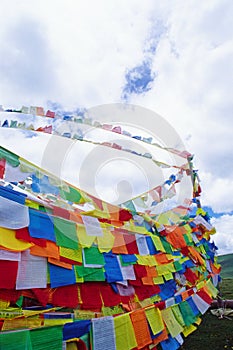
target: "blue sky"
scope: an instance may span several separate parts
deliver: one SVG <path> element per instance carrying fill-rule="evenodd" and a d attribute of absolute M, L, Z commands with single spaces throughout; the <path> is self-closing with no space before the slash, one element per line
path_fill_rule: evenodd
<path fill-rule="evenodd" d="M 81 1 L 77 0 L 37 1 L 33 0 L 11 1 L 0 0 L 1 17 L 0 30 L 0 103 L 5 107 L 19 108 L 23 105 L 58 107 L 67 111 L 80 110 L 107 103 L 127 102 L 148 108 L 158 113 L 172 125 L 180 136 L 190 152 L 195 154 L 195 164 L 199 171 L 203 192 L 202 201 L 203 205 L 210 207 L 214 216 L 213 221 L 218 231 L 215 240 L 222 253 L 233 252 L 233 167 L 232 156 L 233 140 L 232 136 L 233 122 L 232 114 L 233 42 L 233 28 L 231 24 L 233 13 L 233 2 L 229 0 L 185 1 L 124 0 Z"/>

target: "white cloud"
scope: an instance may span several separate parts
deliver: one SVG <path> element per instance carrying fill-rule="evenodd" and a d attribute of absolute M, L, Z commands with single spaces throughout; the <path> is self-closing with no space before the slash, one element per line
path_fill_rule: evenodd
<path fill-rule="evenodd" d="M 233 249 L 233 216 L 229 215 L 224 215 L 218 218 L 213 218 L 212 217 L 211 222 L 215 227 L 217 231 L 216 235 L 212 237 L 214 238 L 215 243 L 218 247 L 218 254 L 220 255 L 225 254 L 232 253 Z"/>
<path fill-rule="evenodd" d="M 202 199 L 201 201 L 203 205 L 210 206 L 210 204 L 215 213 L 223 213 L 232 212 L 233 208 L 233 195 L 232 197 L 233 179 L 231 178 L 224 178 L 218 177 L 210 173 L 200 172 L 201 180 L 202 178 L 201 185 L 203 191 L 202 195 Z"/>
<path fill-rule="evenodd" d="M 129 102 L 150 108 L 165 117 L 181 136 L 186 144 L 188 150 L 195 154 L 195 164 L 200 170 L 203 192 L 203 204 L 210 206 L 217 212 L 231 212 L 233 207 L 232 192 L 233 165 L 232 160 L 233 139 L 232 134 L 232 125 L 233 31 L 232 21 L 233 11 L 233 4 L 231 0 L 210 0 L 202 2 L 174 0 L 172 4 L 169 0 L 155 2 L 151 0 L 99 0 L 73 0 L 41 1 L 29 0 L 16 1 L 1 0 L 0 7 L 1 14 L 0 33 L 0 89 L 1 103 L 6 107 L 21 107 L 21 105 L 44 105 L 49 100 L 61 103 L 65 108 L 86 107 L 113 102 L 119 102 L 124 88 L 126 71 L 142 64 L 145 59 L 150 60 L 150 68 L 156 76 L 150 90 L 144 94 L 131 95 Z M 225 220 L 231 220 L 227 215 Z"/>
<path fill-rule="evenodd" d="M 16 101 L 12 101 L 14 105 L 20 98 L 23 103 L 33 98 L 35 99 L 50 93 L 56 81 L 54 69 L 54 62 L 53 57 L 50 53 L 49 46 L 43 32 L 43 25 L 37 20 L 33 20 L 28 17 L 23 16 L 10 25 L 6 33 L 4 39 L 4 45 L 1 45 L 0 49 L 1 59 L 0 65 L 1 79 L 1 88 L 3 103 L 5 98 L 8 100 L 13 99 L 12 96 L 16 96 Z"/>
<path fill-rule="evenodd" d="M 38 103 L 46 103 L 47 99 L 59 102 L 66 106 L 73 106 L 82 105 L 88 107 L 98 104 L 119 101 L 121 89 L 124 83 L 124 75 L 127 67 L 135 64 L 142 59 L 144 41 L 150 25 L 148 19 L 152 1 L 146 1 L 142 4 L 138 1 L 112 1 L 71 1 L 59 0 L 55 2 L 41 1 L 23 1 L 19 3 L 15 2 L 14 14 L 9 14 L 10 22 L 2 20 L 1 25 L 6 27 L 0 39 L 4 44 L 4 55 L 9 58 L 13 55 L 15 43 L 7 40 L 10 31 L 15 30 L 15 23 L 22 25 L 30 19 L 32 31 L 41 27 L 41 40 L 44 40 L 44 48 L 34 46 L 34 59 L 47 47 L 43 60 L 49 61 L 53 60 L 54 64 L 50 72 L 41 72 L 45 81 L 53 86 L 50 90 L 45 89 L 44 93 L 39 94 L 32 100 Z M 2 103 L 7 104 L 21 104 L 23 97 L 15 94 L 13 103 L 9 92 L 2 95 Z M 26 34 L 14 32 L 24 45 L 31 45 L 32 41 Z M 9 12 L 8 3 L 4 0 L 0 6 L 3 7 L 1 13 Z M 4 93 L 4 86 L 10 85 L 14 93 L 13 81 L 4 81 L 1 87 Z M 24 48 L 16 47 L 20 55 Z M 10 67 L 8 66 L 5 74 L 10 74 Z M 31 84 L 34 77 L 32 73 Z M 18 68 L 23 70 L 23 66 Z M 34 90 L 32 85 L 32 94 Z"/>
<path fill-rule="evenodd" d="M 233 184 L 232 179 L 233 172 L 232 153 L 233 142 L 232 135 L 232 93 L 233 65 L 232 61 L 233 49 L 233 30 L 231 24 L 231 16 L 233 12 L 233 4 L 229 1 L 216 1 L 204 2 L 196 6 L 196 2 L 190 1 L 185 3 L 177 1 L 172 9 L 168 9 L 167 2 L 163 2 L 162 18 L 168 29 L 159 42 L 153 60 L 153 68 L 158 74 L 151 90 L 146 95 L 132 96 L 132 102 L 137 103 L 154 109 L 168 120 L 182 137 L 188 149 L 195 154 L 194 163 L 196 167 L 200 169 L 200 174 L 204 194 L 203 203 L 212 206 L 216 212 L 232 211 L 233 206 L 232 195 Z"/>

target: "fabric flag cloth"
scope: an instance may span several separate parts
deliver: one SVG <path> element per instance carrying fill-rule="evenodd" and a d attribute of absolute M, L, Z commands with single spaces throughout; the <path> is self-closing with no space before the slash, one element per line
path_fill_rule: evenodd
<path fill-rule="evenodd" d="M 138 249 L 140 255 L 147 255 L 151 254 L 149 253 L 149 249 L 147 244 L 147 240 L 145 236 L 143 235 L 136 234 L 136 241 Z"/>
<path fill-rule="evenodd" d="M 76 262 L 82 263 L 82 249 L 72 249 L 61 247 L 59 247 L 60 258 L 61 257 L 63 257 L 69 259 L 69 260 L 78 263 Z"/>
<path fill-rule="evenodd" d="M 105 267 L 106 278 L 109 283 L 113 282 L 122 281 L 123 281 L 123 278 L 119 263 L 118 264 L 117 256 L 111 253 L 105 253 L 104 256 L 105 262 L 104 269 Z"/>
<path fill-rule="evenodd" d="M 14 289 L 15 287 L 17 274 L 18 266 L 18 262 L 16 261 L 10 261 L 0 260 L 0 288 L 7 289 Z"/>
<path fill-rule="evenodd" d="M 21 331 L 7 332 L 1 333 L 0 340 L 0 349 L 5 350 L 34 350 L 31 343 L 30 331 L 28 330 L 25 330 Z"/>
<path fill-rule="evenodd" d="M 58 306 L 63 306 L 63 305 L 69 308 L 76 308 L 78 305 L 78 288 L 77 284 L 75 285 L 70 285 L 61 287 L 54 290 L 53 289 L 52 297 L 52 301 L 53 305 Z"/>
<path fill-rule="evenodd" d="M 177 338 L 173 338 L 169 337 L 168 339 L 161 342 L 160 345 L 161 343 L 162 350 L 175 350 L 179 349 L 180 345 L 180 343 L 175 339 Z"/>
<path fill-rule="evenodd" d="M 34 329 L 30 331 L 31 342 L 32 346 L 32 350 L 62 350 L 62 341 L 63 339 L 62 326 L 52 326 L 54 327 L 49 327 Z"/>
<path fill-rule="evenodd" d="M 67 269 L 48 263 L 49 267 L 50 277 L 51 287 L 54 288 L 67 285 L 71 285 L 76 283 L 75 272 L 74 273 L 74 268 L 73 266 L 72 270 Z"/>
<path fill-rule="evenodd" d="M 114 236 L 114 243 L 112 248 L 112 252 L 115 254 L 128 254 L 128 252 L 125 243 L 124 237 L 121 233 L 116 230 L 115 230 L 112 232 Z"/>
<path fill-rule="evenodd" d="M 121 261 L 119 256 L 117 256 L 117 258 L 120 268 L 122 275 L 124 280 L 136 280 L 135 272 L 134 269 L 133 265 L 122 266 L 121 263 Z"/>
<path fill-rule="evenodd" d="M 29 214 L 28 207 L 22 204 L 16 202 L 7 198 L 0 196 L 0 226 L 3 227 L 11 229 L 18 229 L 23 227 L 27 227 L 29 224 Z"/>
<path fill-rule="evenodd" d="M 9 319 L 10 320 L 5 319 L 4 322 L 2 329 L 2 331 L 6 331 L 18 329 L 35 328 L 41 327 L 43 319 L 33 318 L 27 317 L 29 318 L 18 318 L 13 320 Z"/>
<path fill-rule="evenodd" d="M 29 232 L 31 237 L 36 238 L 43 238 L 54 242 L 56 241 L 55 237 L 54 230 L 53 218 L 47 214 L 34 210 L 30 208 L 29 212 L 30 218 Z"/>
<path fill-rule="evenodd" d="M 83 256 L 84 266 L 87 267 L 95 267 L 99 268 L 104 266 L 105 262 L 105 260 L 102 254 L 100 253 L 98 248 L 93 246 L 94 247 L 87 248 L 89 249 L 85 248 L 83 250 Z"/>
<path fill-rule="evenodd" d="M 21 204 L 24 206 L 27 195 L 23 193 L 13 189 L 12 188 L 11 186 L 0 186 L 0 196 Z M 1 153 L 1 149 L 0 151 Z"/>
<path fill-rule="evenodd" d="M 124 314 L 114 318 L 114 322 L 116 339 L 116 349 L 119 350 L 130 350 L 137 347 L 137 342 L 135 336 L 134 329 L 129 314 Z"/>
<path fill-rule="evenodd" d="M 16 284 L 16 290 L 39 288 L 47 288 L 47 259 L 43 257 L 35 256 L 31 255 L 29 249 L 21 253 L 21 259 L 19 263 Z"/>
<path fill-rule="evenodd" d="M 16 238 L 16 232 L 13 230 L 8 229 L 0 227 L 0 246 L 1 246 L 7 249 L 15 251 L 22 251 L 32 247 L 33 244 L 26 242 L 23 241 Z"/>
<path fill-rule="evenodd" d="M 86 229 L 87 235 L 92 236 L 103 236 L 103 232 L 99 222 L 98 219 L 90 216 L 86 216 L 82 215 L 82 220 Z"/>
<path fill-rule="evenodd" d="M 183 330 L 183 328 L 176 319 L 173 313 L 171 308 L 167 308 L 161 311 L 162 317 L 166 325 L 169 332 L 173 338 L 179 335 Z"/>
<path fill-rule="evenodd" d="M 193 294 L 192 297 L 192 299 L 199 311 L 203 314 L 209 309 L 210 305 L 202 299 L 199 295 L 195 294 Z"/>
<path fill-rule="evenodd" d="M 125 286 L 119 283 L 117 283 L 117 287 L 118 291 L 121 296 L 133 296 L 135 294 L 135 290 L 133 286 L 129 285 Z"/>
<path fill-rule="evenodd" d="M 94 242 L 96 238 L 96 236 L 92 236 L 87 234 L 86 230 L 84 225 L 78 225 L 77 231 L 78 239 L 79 244 L 83 247 L 91 247 Z"/>
<path fill-rule="evenodd" d="M 74 338 L 79 338 L 90 331 L 91 327 L 91 321 L 89 320 L 80 320 L 82 321 L 77 321 L 72 323 L 66 324 L 64 325 L 63 330 L 63 339 L 66 340 Z"/>
<path fill-rule="evenodd" d="M 179 324 L 183 327 L 185 327 L 185 323 L 183 318 L 178 304 L 176 304 L 171 307 L 173 308 L 171 308 L 174 315 Z"/>
<path fill-rule="evenodd" d="M 124 239 L 126 248 L 129 254 L 139 254 L 138 247 L 136 241 L 135 235 L 131 234 L 124 234 Z"/>
<path fill-rule="evenodd" d="M 109 316 L 101 318 L 93 319 L 92 320 L 93 343 L 93 349 L 96 350 L 116 350 L 116 343 L 114 325 L 114 321 L 112 316 Z"/>
<path fill-rule="evenodd" d="M 192 324 L 189 324 L 191 325 L 185 327 L 183 331 L 183 335 L 186 337 L 192 333 L 198 328 Z"/>
<path fill-rule="evenodd" d="M 97 283 L 91 282 L 87 282 L 89 283 L 84 283 L 80 285 L 81 298 L 82 302 L 82 308 L 85 309 L 101 309 L 102 305 L 102 301 L 99 288 L 97 288 Z"/>
<path fill-rule="evenodd" d="M 122 264 L 122 265 L 135 264 L 137 262 L 137 258 L 136 255 L 133 255 L 128 254 L 124 255 L 121 255 L 120 257 Z"/>
<path fill-rule="evenodd" d="M 153 349 L 158 345 L 163 350 L 176 350 L 183 342 L 183 337 L 193 332 L 200 321 L 200 315 L 205 312 L 218 292 L 216 288 L 219 278 L 220 268 L 215 257 L 216 246 L 210 240 L 210 235 L 214 232 L 207 214 L 198 205 L 200 191 L 198 178 L 189 158 L 175 166 L 178 172 L 163 183 L 148 191 L 119 205 L 112 205 L 92 196 L 0 146 L 0 314 L 1 318 L 0 349 L 7 350 L 47 350 L 65 350 L 68 341 L 67 349 L 73 350 L 74 346 L 99 350 L 114 350 Z M 0 127 L 34 129 L 38 132 L 58 133 L 62 137 L 88 142 L 114 148 L 115 152 L 128 151 L 136 156 L 144 156 L 160 167 L 172 166 L 155 160 L 149 153 L 142 154 L 111 142 L 107 143 L 107 130 L 123 134 L 121 126 L 95 124 L 86 114 L 81 117 L 62 115 L 48 119 L 42 108 L 34 107 L 30 109 L 31 116 L 13 111 L 5 118 L 0 106 Z M 177 192 L 175 186 L 185 178 L 193 188 L 194 197 L 175 207 L 170 200 Z M 101 128 L 104 135 L 98 142 L 84 139 L 88 125 Z M 131 135 L 134 139 L 152 144 L 154 140 Z M 189 153 L 172 150 L 178 156 L 187 157 Z M 59 308 L 73 309 L 67 313 Z M 29 109 L 22 108 L 21 112 L 29 113 Z M 15 183 L 6 183 L 7 178 Z M 15 332 L 5 333 L 14 328 Z M 162 147 L 164 152 L 171 151 Z M 8 316 L 20 316 L 12 319 Z M 52 309 L 46 309 L 50 304 Z M 21 331 L 22 327 L 28 331 Z"/>
<path fill-rule="evenodd" d="M 90 268 L 82 266 L 75 266 L 75 270 L 77 278 L 77 281 L 81 279 L 79 278 L 83 278 L 85 282 L 90 281 L 105 281 L 105 276 L 103 268 Z"/>
<path fill-rule="evenodd" d="M 150 344 L 151 344 L 152 340 L 151 339 L 147 321 L 146 317 L 145 312 L 142 308 L 141 310 L 137 310 L 130 314 L 130 315 L 134 330 L 138 349 L 140 349 Z"/>
<path fill-rule="evenodd" d="M 10 164 L 6 163 L 4 176 L 4 180 L 8 182 L 19 182 L 25 180 L 29 175 L 30 177 L 30 173 L 26 173 L 22 172 L 20 168 L 11 166 Z"/>
<path fill-rule="evenodd" d="M 147 308 L 145 309 L 146 317 L 149 323 L 151 330 L 154 335 L 159 333 L 164 329 L 164 325 L 161 313 L 161 311 L 157 308 L 153 306 L 154 307 Z"/>
<path fill-rule="evenodd" d="M 101 253 L 104 252 L 109 252 L 112 248 L 114 244 L 114 237 L 112 233 L 108 230 L 103 228 L 103 236 L 97 236 L 97 240 L 98 248 Z"/>
<path fill-rule="evenodd" d="M 76 224 L 75 223 L 61 218 L 55 217 L 54 218 L 54 227 L 57 245 L 66 248 L 74 249 L 78 249 L 78 240 L 76 228 Z"/>
<path fill-rule="evenodd" d="M 0 260 L 16 261 L 20 261 L 21 259 L 21 253 L 19 252 L 13 252 L 1 249 L 0 250 Z"/>
<path fill-rule="evenodd" d="M 194 315 L 196 316 L 200 315 L 199 309 L 198 308 L 194 302 L 191 296 L 185 300 L 187 301 L 187 302 L 191 308 Z"/>
<path fill-rule="evenodd" d="M 190 306 L 187 301 L 184 301 L 179 304 L 179 306 L 180 310 L 186 326 L 190 326 L 191 324 L 195 322 L 196 318 L 196 317 Z"/>
<path fill-rule="evenodd" d="M 146 240 L 149 251 L 149 255 L 154 255 L 158 253 L 158 252 L 151 237 L 150 236 L 146 236 Z"/>
<path fill-rule="evenodd" d="M 184 342 L 184 340 L 182 336 L 181 335 L 180 333 L 179 335 L 174 338 L 178 341 L 178 342 L 181 346 Z"/>
<path fill-rule="evenodd" d="M 103 300 L 103 303 L 105 307 L 109 307 L 119 305 L 121 302 L 121 298 L 119 294 L 115 293 L 111 286 L 108 284 L 101 284 L 100 287 L 100 293 Z"/>
<path fill-rule="evenodd" d="M 57 259 L 59 259 L 59 247 L 54 243 L 50 241 L 45 241 L 45 246 L 43 245 L 35 245 L 30 248 L 30 253 L 33 255 L 45 257 Z"/>
<path fill-rule="evenodd" d="M 46 240 L 44 239 L 40 239 L 31 237 L 29 231 L 28 227 L 26 227 L 19 229 L 15 230 L 15 237 L 19 240 L 25 241 L 26 242 L 30 242 L 30 243 L 43 247 L 47 246 L 46 245 Z"/>

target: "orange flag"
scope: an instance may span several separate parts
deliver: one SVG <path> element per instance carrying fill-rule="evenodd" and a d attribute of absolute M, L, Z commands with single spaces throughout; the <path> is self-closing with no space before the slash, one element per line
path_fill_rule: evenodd
<path fill-rule="evenodd" d="M 143 309 L 141 310 L 137 310 L 131 313 L 130 315 L 134 330 L 136 339 L 138 345 L 138 349 L 144 348 L 146 346 L 152 343 L 152 340 L 150 334 L 146 317 L 145 312 Z"/>

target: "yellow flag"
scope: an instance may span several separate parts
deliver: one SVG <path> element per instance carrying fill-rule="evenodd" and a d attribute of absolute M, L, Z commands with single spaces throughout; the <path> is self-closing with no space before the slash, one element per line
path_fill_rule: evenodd
<path fill-rule="evenodd" d="M 26 206 L 27 206 L 31 208 L 38 209 L 39 211 L 39 204 L 28 199 L 27 198 L 25 202 Z"/>
<path fill-rule="evenodd" d="M 159 237 L 154 235 L 151 235 L 151 237 L 156 248 L 158 250 L 162 252 L 165 252 L 165 250 L 164 246 L 163 246 L 161 241 Z"/>
<path fill-rule="evenodd" d="M 199 316 L 195 321 L 196 326 L 197 325 L 200 325 L 202 321 L 202 320 Z"/>
<path fill-rule="evenodd" d="M 30 310 L 22 310 L 23 312 L 24 317 L 30 317 L 39 315 L 44 313 L 56 311 L 57 310 L 62 308 L 60 307 L 56 308 L 55 306 L 55 308 L 51 308 L 42 310 L 38 310 L 34 311 Z"/>
<path fill-rule="evenodd" d="M 183 331 L 183 327 L 178 322 L 175 317 L 173 313 L 171 308 L 170 307 L 161 311 L 162 317 L 166 325 L 168 330 L 172 337 L 175 337 Z"/>
<path fill-rule="evenodd" d="M 137 259 L 137 263 L 140 265 L 153 266 L 155 266 L 157 262 L 156 261 L 154 256 L 152 255 L 146 255 L 144 256 L 140 255 L 136 255 Z"/>
<path fill-rule="evenodd" d="M 2 246 L 11 250 L 19 251 L 23 251 L 33 246 L 33 244 L 26 242 L 20 240 L 15 237 L 15 231 L 13 230 L 8 229 L 0 227 L 0 246 Z"/>
<path fill-rule="evenodd" d="M 102 227 L 103 236 L 98 236 L 97 238 L 98 248 L 101 253 L 104 252 L 109 252 L 112 248 L 114 244 L 114 239 L 115 239 L 113 235 L 110 231 L 109 229 L 105 228 Z"/>
<path fill-rule="evenodd" d="M 9 303 L 11 302 L 7 301 L 0 299 L 0 310 L 5 309 L 11 304 Z"/>
<path fill-rule="evenodd" d="M 147 298 L 141 301 L 138 300 L 139 303 L 142 308 L 144 308 L 152 305 L 153 302 L 152 302 L 151 298 Z"/>
<path fill-rule="evenodd" d="M 60 254 L 61 256 L 66 258 L 72 260 L 82 263 L 82 249 L 72 249 L 63 247 L 59 247 Z"/>
<path fill-rule="evenodd" d="M 163 276 L 165 280 L 165 281 L 169 281 L 169 280 L 173 279 L 173 274 L 172 273 L 168 273 Z"/>
<path fill-rule="evenodd" d="M 164 225 L 169 225 L 170 223 L 169 219 L 170 217 L 170 212 L 164 212 L 166 213 L 161 213 L 159 216 L 159 220 L 158 218 L 159 224 Z"/>
<path fill-rule="evenodd" d="M 41 327 L 43 319 L 39 318 L 18 318 L 20 319 L 6 320 L 5 320 L 3 324 L 2 331 L 13 330 L 23 328 L 36 328 Z"/>
<path fill-rule="evenodd" d="M 217 296 L 218 292 L 217 288 L 215 288 L 215 287 L 210 279 L 209 279 L 206 284 L 206 287 L 208 291 L 208 294 L 210 294 L 210 296 L 215 298 Z"/>
<path fill-rule="evenodd" d="M 114 322 L 116 341 L 116 349 L 119 350 L 129 350 L 137 347 L 137 344 L 133 327 L 129 314 L 124 314 L 114 318 Z"/>
<path fill-rule="evenodd" d="M 59 318 L 61 319 L 44 319 L 44 326 L 50 326 L 48 327 L 53 326 L 64 325 L 64 324 L 73 322 L 73 319 L 65 319 Z"/>
<path fill-rule="evenodd" d="M 82 247 L 87 247 L 88 249 L 92 245 L 96 238 L 96 236 L 87 235 L 85 227 L 82 225 L 77 225 L 77 229 L 78 241 Z"/>
<path fill-rule="evenodd" d="M 183 335 L 186 337 L 192 333 L 198 328 L 192 324 L 189 326 L 185 327 L 183 331 Z"/>
<path fill-rule="evenodd" d="M 184 327 L 185 325 L 185 323 L 179 307 L 177 304 L 175 306 L 174 304 L 171 308 L 174 315 L 179 324 Z"/>
<path fill-rule="evenodd" d="M 152 307 L 145 309 L 146 317 L 149 323 L 151 329 L 154 335 L 160 333 L 165 327 L 162 318 L 161 313 L 159 309 L 153 306 L 154 307 Z"/>
<path fill-rule="evenodd" d="M 175 272 L 175 268 L 173 264 L 174 263 L 170 263 L 166 264 L 163 264 L 156 266 L 156 271 L 157 269 L 158 276 L 166 275 L 172 272 Z"/>
<path fill-rule="evenodd" d="M 153 280 L 154 284 L 163 284 L 164 282 L 164 280 L 162 276 L 157 276 L 159 277 L 154 277 Z"/>
<path fill-rule="evenodd" d="M 135 233 L 144 234 L 148 234 L 148 233 L 147 229 L 143 226 L 136 226 L 132 221 L 130 224 L 130 231 Z"/>
<path fill-rule="evenodd" d="M 199 290 L 203 288 L 205 284 L 204 281 L 200 281 L 201 282 L 197 283 L 196 287 L 198 291 Z"/>

